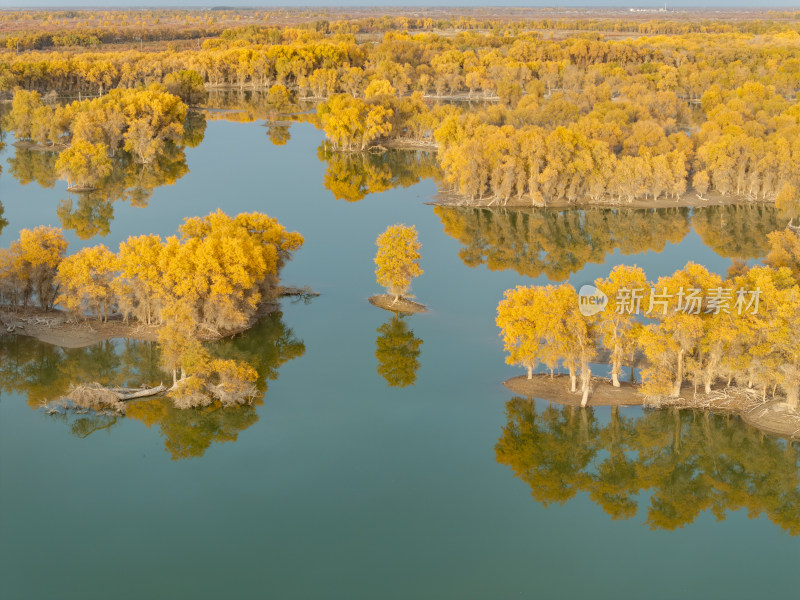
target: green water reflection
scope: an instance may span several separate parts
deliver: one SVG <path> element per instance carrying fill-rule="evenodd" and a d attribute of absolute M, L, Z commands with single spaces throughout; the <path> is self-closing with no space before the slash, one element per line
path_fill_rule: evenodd
<path fill-rule="evenodd" d="M 761 205 L 703 207 L 692 210 L 685 208 L 643 209 L 621 208 L 589 208 L 585 210 L 526 209 L 488 209 L 436 206 L 434 210 L 442 223 L 444 232 L 462 243 L 458 254 L 466 265 L 473 267 L 485 264 L 490 270 L 513 270 L 522 275 L 537 277 L 544 275 L 552 281 L 562 281 L 590 264 L 604 264 L 615 251 L 627 256 L 649 252 L 661 253 L 668 244 L 679 244 L 694 228 L 706 245 L 725 258 L 751 259 L 763 257 L 768 251 L 767 233 L 785 228 L 788 221 L 780 217 L 775 208 Z"/>
<path fill-rule="evenodd" d="M 400 315 L 394 315 L 377 329 L 377 334 L 375 356 L 378 362 L 377 371 L 390 387 L 404 387 L 415 384 L 420 363 L 419 358 L 423 341 L 416 337 L 408 325 L 407 317 Z"/>
<path fill-rule="evenodd" d="M 318 147 L 317 157 L 327 165 L 323 184 L 337 199 L 355 202 L 363 199 L 368 195 L 382 192 L 398 187 L 405 188 L 418 183 L 423 179 L 435 177 L 440 173 L 434 153 L 421 151 L 391 150 L 380 153 L 363 152 L 359 153 L 338 152 L 329 149 L 328 145 L 323 144 Z"/>
<path fill-rule="evenodd" d="M 187 117 L 184 137 L 179 144 L 168 143 L 150 164 L 139 164 L 129 153 L 117 153 L 113 158 L 113 167 L 110 175 L 93 192 L 70 194 L 58 204 L 57 214 L 61 227 L 75 233 L 80 240 L 109 234 L 114 215 L 113 203 L 121 201 L 127 202 L 136 207 L 146 207 L 157 187 L 174 184 L 189 172 L 184 149 L 195 147 L 203 141 L 206 125 L 205 117 L 201 113 L 191 112 Z M 8 173 L 23 185 L 34 183 L 44 188 L 53 188 L 59 179 L 55 166 L 59 154 L 16 147 L 13 155 L 8 158 Z"/>
<path fill-rule="evenodd" d="M 675 529 L 693 522 L 703 511 L 710 510 L 718 520 L 724 520 L 730 512 L 744 509 L 751 519 L 765 514 L 769 520 L 794 536 L 800 533 L 800 445 L 765 435 L 738 422 L 736 418 L 701 412 L 670 410 L 646 411 L 639 417 L 625 417 L 612 408 L 610 422 L 602 425 L 593 409 L 548 405 L 537 411 L 534 400 L 515 398 L 506 403 L 507 422 L 495 447 L 497 462 L 509 467 L 516 476 L 529 485 L 533 499 L 543 504 L 562 504 L 584 492 L 613 519 L 629 519 L 639 514 L 640 508 L 646 512 L 645 522 L 652 529 Z"/>
<path fill-rule="evenodd" d="M 274 313 L 264 318 L 247 333 L 209 346 L 212 353 L 218 357 L 246 362 L 258 372 L 257 386 L 261 396 L 251 405 L 223 409 L 218 403 L 201 409 L 177 410 L 167 397 L 128 402 L 125 416 L 101 412 L 51 411 L 53 402 L 64 397 L 73 385 L 95 382 L 105 386 L 155 386 L 169 378 L 159 367 L 159 349 L 156 343 L 132 340 L 106 341 L 84 348 L 73 349 L 63 348 L 22 336 L 0 336 L 0 390 L 25 396 L 31 409 L 48 409 L 48 414 L 65 422 L 76 436 L 83 438 L 98 430 L 110 428 L 124 418 L 142 421 L 147 427 L 156 426 L 160 430 L 166 450 L 176 459 L 201 456 L 215 442 L 235 441 L 238 433 L 258 421 L 256 410 L 263 402 L 269 381 L 276 379 L 281 365 L 305 354 L 305 346 L 283 322 L 281 313 Z"/>

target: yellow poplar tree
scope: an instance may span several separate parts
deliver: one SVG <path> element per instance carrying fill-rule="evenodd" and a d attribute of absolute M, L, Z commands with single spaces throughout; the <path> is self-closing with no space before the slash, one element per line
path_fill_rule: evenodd
<path fill-rule="evenodd" d="M 679 397 L 682 384 L 686 375 L 687 359 L 692 358 L 697 365 L 698 345 L 711 321 L 705 311 L 707 307 L 701 300 L 709 296 L 709 291 L 720 288 L 723 281 L 718 275 L 711 273 L 703 266 L 691 262 L 670 276 L 660 278 L 653 289 L 653 310 L 648 316 L 657 320 L 656 324 L 648 325 L 640 338 L 640 345 L 648 358 L 649 366 L 642 371 L 643 391 L 648 394 Z M 673 379 L 671 386 L 665 381 L 665 374 L 672 371 Z M 701 299 L 698 307 L 689 297 L 693 296 Z M 650 310 L 649 299 L 643 302 Z"/>
<path fill-rule="evenodd" d="M 55 282 L 58 267 L 64 257 L 68 243 L 60 229 L 44 226 L 39 226 L 32 230 L 24 229 L 20 231 L 20 239 L 9 248 L 7 261 L 17 288 L 18 295 L 22 297 L 25 306 L 34 293 L 37 297 L 41 308 L 47 310 L 51 307 L 57 293 Z"/>
<path fill-rule="evenodd" d="M 775 302 L 775 316 L 771 324 L 770 333 L 770 339 L 773 345 L 773 350 L 778 356 L 780 365 L 775 374 L 775 379 L 782 387 L 786 395 L 786 400 L 791 410 L 796 411 L 800 410 L 800 285 L 795 285 L 790 288 L 781 290 Z"/>
<path fill-rule="evenodd" d="M 85 316 L 87 311 L 106 321 L 116 302 L 112 282 L 119 268 L 119 262 L 116 256 L 102 244 L 84 249 L 64 259 L 59 265 L 57 280 L 60 292 L 56 301 L 76 317 Z"/>
<path fill-rule="evenodd" d="M 498 306 L 497 324 L 501 329 L 505 349 L 508 353 L 506 360 L 508 364 L 524 366 L 528 373 L 528 379 L 532 379 L 532 371 L 540 363 L 545 365 L 552 371 L 561 361 L 569 371 L 571 392 L 577 391 L 577 373 L 581 374 L 582 406 L 588 402 L 591 373 L 589 363 L 595 352 L 594 333 L 591 320 L 580 313 L 577 293 L 571 285 L 564 284 L 559 286 L 522 286 L 506 291 L 504 298 Z"/>
<path fill-rule="evenodd" d="M 143 235 L 136 237 L 131 237 L 120 244 L 118 256 L 120 275 L 114 281 L 114 287 L 120 303 L 120 309 L 126 319 L 132 316 L 149 325 L 160 318 L 160 307 L 165 284 L 160 262 L 164 245 L 160 237 L 155 235 Z"/>
<path fill-rule="evenodd" d="M 590 390 L 591 370 L 589 362 L 594 356 L 596 349 L 594 319 L 580 313 L 578 295 L 571 285 L 566 283 L 559 286 L 549 288 L 545 301 L 545 325 L 548 348 L 558 355 L 569 371 L 572 391 L 576 391 L 577 372 L 580 372 L 582 397 L 581 406 L 587 405 Z"/>
<path fill-rule="evenodd" d="M 407 293 L 414 277 L 420 276 L 423 272 L 419 265 L 421 256 L 419 251 L 421 246 L 414 226 L 409 227 L 402 224 L 397 224 L 388 227 L 377 239 L 378 250 L 374 260 L 377 266 L 376 272 L 378 284 L 386 288 L 388 293 L 394 296 L 394 302 Z"/>
<path fill-rule="evenodd" d="M 522 366 L 527 369 L 527 377 L 531 380 L 533 369 L 542 361 L 552 368 L 556 365 L 547 359 L 545 351 L 546 323 L 544 316 L 546 297 L 546 288 L 519 286 L 505 292 L 504 297 L 498 305 L 496 323 L 501 330 L 500 335 L 503 339 L 505 352 L 509 353 L 506 358 L 506 364 Z"/>
<path fill-rule="evenodd" d="M 603 339 L 605 345 L 611 352 L 612 374 L 612 382 L 615 387 L 620 387 L 619 378 L 623 361 L 631 358 L 635 346 L 637 326 L 636 313 L 636 307 L 632 304 L 625 305 L 617 302 L 618 298 L 633 298 L 633 289 L 643 296 L 647 293 L 647 280 L 643 270 L 635 266 L 618 265 L 614 268 L 606 279 L 599 279 L 595 281 L 595 286 L 607 295 L 609 302 L 605 309 L 597 315 L 599 332 Z"/>
<path fill-rule="evenodd" d="M 107 147 L 103 144 L 93 144 L 80 138 L 73 142 L 71 146 L 60 154 L 55 164 L 55 168 L 59 175 L 67 180 L 69 187 L 76 190 L 91 190 L 101 181 L 111 174 L 112 168 L 111 162 L 107 155 Z"/>

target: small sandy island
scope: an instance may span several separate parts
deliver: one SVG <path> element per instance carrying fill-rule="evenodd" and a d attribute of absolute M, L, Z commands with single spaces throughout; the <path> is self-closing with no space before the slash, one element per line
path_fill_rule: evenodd
<path fill-rule="evenodd" d="M 368 301 L 375 306 L 394 312 L 411 314 L 428 312 L 426 306 L 402 297 L 396 301 L 393 296 L 386 294 L 381 294 L 370 297 Z"/>
<path fill-rule="evenodd" d="M 608 379 L 593 377 L 591 381 L 591 391 L 587 406 L 644 406 L 656 408 L 689 408 L 738 415 L 748 424 L 768 433 L 790 438 L 800 438 L 800 413 L 792 412 L 786 403 L 770 398 L 766 399 L 756 390 L 734 387 L 724 387 L 713 389 L 709 395 L 696 390 L 690 385 L 683 385 L 680 398 L 660 399 L 650 398 L 641 393 L 636 383 L 622 382 L 620 388 L 615 388 Z M 535 374 L 531 380 L 524 375 L 512 378 L 504 382 L 505 386 L 514 393 L 522 396 L 538 398 L 561 405 L 580 406 L 581 392 L 569 392 L 569 376 L 563 375 Z"/>

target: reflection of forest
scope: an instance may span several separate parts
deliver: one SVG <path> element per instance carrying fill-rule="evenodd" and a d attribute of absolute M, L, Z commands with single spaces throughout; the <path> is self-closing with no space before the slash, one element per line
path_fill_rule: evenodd
<path fill-rule="evenodd" d="M 164 377 L 158 366 L 158 350 L 155 344 L 130 340 L 106 341 L 84 348 L 63 348 L 41 342 L 34 338 L 16 335 L 1 335 L 0 340 L 0 390 L 25 395 L 31 408 L 38 408 L 44 403 L 63 397 L 74 383 L 98 382 L 103 385 L 131 385 L 156 384 Z"/>
<path fill-rule="evenodd" d="M 793 535 L 800 534 L 800 449 L 797 444 L 769 437 L 740 423 L 738 419 L 701 412 L 662 410 L 646 412 L 639 418 L 623 417 L 613 408 L 610 423 L 602 426 L 592 409 L 548 406 L 536 412 L 533 400 L 514 398 L 506 404 L 507 423 L 495 448 L 497 461 L 510 467 L 515 475 L 527 483 L 535 500 L 544 504 L 565 502 L 583 491 L 614 519 L 626 519 L 637 515 L 641 494 L 648 493 L 647 524 L 653 529 L 674 529 L 693 522 L 701 512 L 710 509 L 718 519 L 724 519 L 728 512 L 745 508 L 751 519 L 763 515 Z"/>
<path fill-rule="evenodd" d="M 126 417 L 142 421 L 148 426 L 157 424 L 165 440 L 165 446 L 174 459 L 201 456 L 212 443 L 235 440 L 238 433 L 257 421 L 256 407 L 262 404 L 268 381 L 276 379 L 280 365 L 304 354 L 305 347 L 284 324 L 280 312 L 266 317 L 245 334 L 213 344 L 209 349 L 215 357 L 244 361 L 258 372 L 257 386 L 262 395 L 253 405 L 222 408 L 218 403 L 199 409 L 177 410 L 167 397 L 127 403 Z M 109 386 L 129 386 L 156 385 L 165 379 L 165 375 L 159 368 L 159 349 L 156 344 L 129 340 L 108 341 L 85 348 L 70 349 L 49 345 L 32 338 L 20 336 L 0 336 L 0 390 L 26 395 L 30 407 L 36 409 L 46 403 L 64 397 L 72 385 L 94 382 Z M 57 415 L 68 422 L 74 434 L 83 437 L 98 429 L 110 427 L 122 417 L 104 413 L 88 412 L 84 414 Z"/>
<path fill-rule="evenodd" d="M 4 228 L 8 225 L 8 221 L 7 220 L 3 218 L 4 210 L 4 208 L 2 202 L 0 202 L 0 234 L 1 234 Z"/>
<path fill-rule="evenodd" d="M 189 113 L 185 125 L 185 133 L 181 144 L 166 144 L 164 150 L 150 164 L 139 164 L 129 153 L 119 152 L 112 160 L 113 168 L 111 173 L 97 190 L 87 193 L 71 194 L 60 202 L 57 212 L 62 228 L 75 231 L 80 238 L 87 239 L 96 235 L 107 235 L 113 218 L 113 202 L 126 201 L 136 207 L 146 207 L 155 189 L 164 185 L 171 185 L 189 172 L 184 151 L 185 146 L 195 147 L 203 140 L 206 124 L 203 114 Z M 34 182 L 45 188 L 53 187 L 58 178 L 55 166 L 58 154 L 53 152 L 44 152 L 17 147 L 14 155 L 8 159 L 9 173 L 24 185 Z"/>
<path fill-rule="evenodd" d="M 356 153 L 331 151 L 325 143 L 318 148 L 318 160 L 328 163 L 323 185 L 337 198 L 351 202 L 359 201 L 369 194 L 378 193 L 398 187 L 406 188 L 417 183 L 422 179 L 434 177 L 439 174 L 435 153 L 409 150 L 391 150 L 377 154 L 366 152 Z"/>
<path fill-rule="evenodd" d="M 283 113 L 282 109 L 288 109 L 306 112 L 313 109 L 313 104 L 301 103 L 297 105 L 277 107 L 270 102 L 268 92 L 264 90 L 215 89 L 208 91 L 204 105 L 206 117 L 210 120 L 221 120 L 233 122 L 249 122 L 272 119 Z"/>
<path fill-rule="evenodd" d="M 695 209 L 692 216 L 692 223 L 695 230 L 700 236 L 705 244 L 720 255 L 727 258 L 754 259 L 766 256 L 769 251 L 769 241 L 766 235 L 777 230 L 785 229 L 788 223 L 788 218 L 782 216 L 774 206 L 758 205 L 740 205 L 718 206 L 699 209 Z"/>
<path fill-rule="evenodd" d="M 404 316 L 400 315 L 395 315 L 377 329 L 376 349 L 375 355 L 378 362 L 377 371 L 386 381 L 390 387 L 405 387 L 415 383 L 420 363 L 419 358 L 421 351 L 422 340 L 414 336 L 414 332 L 410 329 Z"/>
<path fill-rule="evenodd" d="M 668 243 L 679 243 L 689 231 L 692 223 L 705 242 L 716 252 L 725 257 L 746 259 L 764 256 L 769 248 L 766 234 L 786 226 L 773 207 L 758 206 L 716 206 L 696 209 L 692 213 L 686 208 L 646 209 L 615 208 L 611 209 L 564 210 L 544 209 L 516 210 L 437 206 L 434 210 L 442 221 L 445 232 L 463 244 L 458 256 L 471 268 L 485 263 L 490 270 L 514 270 L 523 275 L 537 277 L 543 274 L 552 280 L 559 281 L 580 270 L 588 263 L 602 264 L 617 248 L 624 256 L 648 251 L 661 252 Z"/>
<path fill-rule="evenodd" d="M 54 152 L 43 152 L 30 150 L 22 148 L 17 148 L 14 155 L 8 158 L 9 173 L 23 185 L 34 182 L 45 188 L 52 188 L 58 179 L 55 167 L 58 154 Z"/>

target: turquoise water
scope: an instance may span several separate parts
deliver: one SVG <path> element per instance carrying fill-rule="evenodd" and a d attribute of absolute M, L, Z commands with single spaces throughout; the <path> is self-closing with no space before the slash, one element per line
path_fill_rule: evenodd
<path fill-rule="evenodd" d="M 7 347 L 0 410 L 0 597 L 5 599 L 250 598 L 584 598 L 769 597 L 794 593 L 799 540 L 788 533 L 798 509 L 790 493 L 772 502 L 789 526 L 765 514 L 749 518 L 746 510 L 704 510 L 676 529 L 650 526 L 648 512 L 654 487 L 637 491 L 638 511 L 627 519 L 613 519 L 583 486 L 561 504 L 531 497 L 531 484 L 498 459 L 495 447 L 509 423 L 507 404 L 513 397 L 500 383 L 518 372 L 505 364 L 493 314 L 505 288 L 549 281 L 547 272 L 532 277 L 514 268 L 488 268 L 482 260 L 463 262 L 465 243 L 445 233 L 442 219 L 428 203 L 437 191 L 433 179 L 367 196 L 359 202 L 338 201 L 324 185 L 326 165 L 316 158 L 321 134 L 308 124 L 293 125 L 289 143 L 273 147 L 261 126 L 211 121 L 200 146 L 185 150 L 189 172 L 173 184 L 156 188 L 146 208 L 115 201 L 106 237 L 82 240 L 70 232 L 71 250 L 100 241 L 113 247 L 130 234 L 172 234 L 183 219 L 221 208 L 228 213 L 262 210 L 305 236 L 306 243 L 282 274 L 285 284 L 310 286 L 322 294 L 308 304 L 284 301 L 281 316 L 234 344 L 271 356 L 290 342 L 274 342 L 289 329 L 295 349 L 284 361 L 264 359 L 270 371 L 264 401 L 202 449 L 183 459 L 174 453 L 175 432 L 128 417 L 88 434 L 35 407 L 57 373 L 67 363 L 90 371 L 111 360 L 112 374 L 124 364 L 122 343 L 108 345 L 98 356 L 55 354 L 39 346 Z M 392 388 L 377 370 L 376 340 L 392 316 L 366 303 L 378 290 L 373 273 L 374 240 L 387 225 L 400 222 L 418 227 L 425 273 L 414 284 L 414 294 L 432 311 L 402 320 L 420 344 L 415 384 Z M 576 259 L 566 271 L 575 285 L 603 276 L 620 261 L 641 265 L 651 278 L 673 271 L 691 259 L 722 273 L 731 263 L 690 227 L 677 243 L 651 244 L 653 251 L 605 250 L 595 264 Z M 15 150 L 8 145 L 1 154 L 0 197 L 8 224 L 0 235 L 0 245 L 7 246 L 22 228 L 59 223 L 58 204 L 68 197 L 63 183 L 22 185 L 9 173 L 6 160 Z M 797 450 L 774 438 L 755 436 L 735 419 L 714 424 L 713 432 L 782 451 L 783 459 L 731 458 L 733 470 L 770 473 L 780 465 L 779 483 L 790 491 L 798 486 Z M 692 437 L 679 466 L 686 474 L 725 449 Z M 579 422 L 574 444 L 558 446 L 568 464 L 597 433 L 581 436 Z M 183 433 L 220 424 L 199 418 L 170 422 Z M 601 446 L 584 470 L 595 474 L 609 448 Z M 600 428 L 612 425 L 609 408 L 590 413 Z M 633 421 L 652 417 L 633 407 L 619 412 Z M 42 384 L 35 387 L 9 384 L 14 375 Z M 661 423 L 657 435 L 675 439 L 669 423 Z M 676 450 L 666 442 L 659 453 Z"/>

